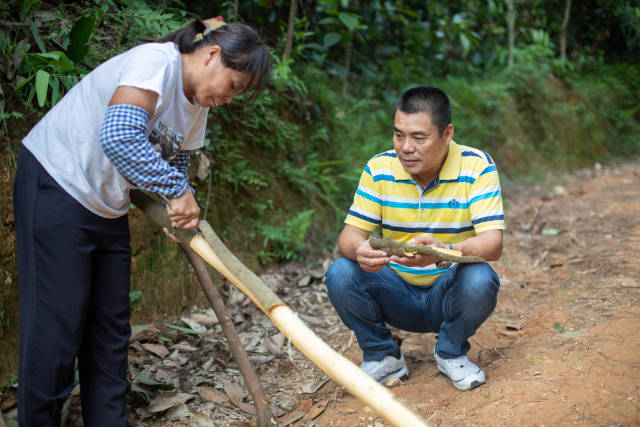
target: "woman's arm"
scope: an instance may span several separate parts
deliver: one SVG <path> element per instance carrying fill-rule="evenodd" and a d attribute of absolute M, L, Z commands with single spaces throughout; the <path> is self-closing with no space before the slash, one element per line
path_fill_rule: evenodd
<path fill-rule="evenodd" d="M 100 142 L 105 152 L 121 175 L 141 188 L 158 194 L 169 200 L 167 204 L 167 211 L 171 220 L 176 226 L 184 228 L 195 228 L 198 223 L 199 208 L 192 194 L 188 189 L 188 180 L 180 171 L 162 159 L 161 155 L 153 149 L 146 135 L 148 123 L 154 111 L 158 95 L 154 92 L 126 86 L 117 87 L 112 97 L 104 119 L 100 135 Z"/>

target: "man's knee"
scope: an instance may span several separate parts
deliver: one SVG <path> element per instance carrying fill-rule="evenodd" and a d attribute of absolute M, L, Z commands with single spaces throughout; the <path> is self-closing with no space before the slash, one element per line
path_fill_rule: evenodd
<path fill-rule="evenodd" d="M 360 269 L 359 265 L 353 261 L 344 257 L 340 257 L 328 268 L 326 275 L 326 283 L 328 292 L 331 297 L 337 297 L 339 298 L 349 291 L 350 287 L 354 285 L 356 281 L 354 280 Z"/>
<path fill-rule="evenodd" d="M 459 281 L 462 299 L 471 307 L 483 307 L 492 311 L 496 304 L 499 287 L 499 278 L 493 269 L 487 263 L 476 263 L 474 264 L 463 264 L 458 267 Z"/>

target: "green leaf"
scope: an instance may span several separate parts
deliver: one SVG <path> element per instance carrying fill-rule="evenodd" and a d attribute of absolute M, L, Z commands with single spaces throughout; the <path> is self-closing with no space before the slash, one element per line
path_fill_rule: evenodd
<path fill-rule="evenodd" d="M 51 102 L 51 106 L 53 106 L 56 104 L 60 97 L 59 87 L 60 85 L 60 81 L 58 77 L 54 77 L 50 80 L 50 84 L 52 88 Z"/>
<path fill-rule="evenodd" d="M 130 292 L 129 296 L 131 301 L 131 303 L 133 303 L 141 299 L 143 294 L 142 291 L 138 290 L 137 290 Z"/>
<path fill-rule="evenodd" d="M 153 389 L 166 390 L 172 390 L 176 387 L 171 383 L 164 383 L 158 382 L 142 374 L 136 374 L 136 380 L 145 385 L 152 387 Z"/>
<path fill-rule="evenodd" d="M 332 17 L 327 17 L 325 18 L 324 18 L 319 21 L 318 20 L 318 24 L 338 24 L 339 21 L 336 18 Z"/>
<path fill-rule="evenodd" d="M 471 45 L 469 38 L 463 33 L 460 33 L 459 37 L 463 50 L 465 54 L 468 53 Z"/>
<path fill-rule="evenodd" d="M 144 325 L 140 325 L 132 326 L 132 330 L 144 329 L 148 328 L 152 326 L 152 324 L 148 324 Z"/>
<path fill-rule="evenodd" d="M 51 66 L 56 72 L 68 72 L 75 69 L 74 65 L 64 52 L 60 51 L 52 51 L 52 52 L 28 54 L 28 58 L 29 60 L 42 68 L 46 66 Z"/>
<path fill-rule="evenodd" d="M 79 62 L 86 56 L 89 50 L 89 42 L 93 34 L 98 18 L 96 13 L 91 13 L 87 16 L 82 16 L 76 19 L 69 35 L 69 44 L 67 49 L 67 53 L 70 59 L 74 62 Z"/>
<path fill-rule="evenodd" d="M 543 228 L 541 232 L 542 235 L 551 236 L 556 236 L 562 233 L 562 229 L 550 228 Z"/>
<path fill-rule="evenodd" d="M 177 330 L 181 332 L 196 335 L 201 335 L 202 333 L 203 332 L 199 332 L 192 329 L 179 326 L 170 324 L 166 324 L 167 327 Z"/>
<path fill-rule="evenodd" d="M 49 82 L 50 74 L 43 70 L 38 70 L 36 74 L 36 79 L 35 83 L 38 106 L 43 107 L 46 101 Z"/>
<path fill-rule="evenodd" d="M 148 403 L 152 402 L 151 401 L 150 397 L 147 391 L 135 383 L 134 382 L 131 386 L 131 391 L 139 394 L 143 396 L 147 402 Z"/>
<path fill-rule="evenodd" d="M 349 14 L 343 13 L 339 13 L 338 18 L 349 30 L 349 31 L 353 31 L 357 26 L 359 22 L 359 18 L 360 17 Z"/>
<path fill-rule="evenodd" d="M 553 329 L 554 328 L 560 333 L 564 332 L 565 330 L 559 323 L 555 322 L 553 325 Z"/>
<path fill-rule="evenodd" d="M 30 24 L 30 29 L 35 41 L 42 53 L 46 53 L 47 51 L 39 35 L 38 30 L 36 26 L 34 21 L 33 20 Z"/>
<path fill-rule="evenodd" d="M 19 90 L 34 78 L 35 78 L 36 73 L 32 74 L 27 78 L 23 80 L 18 84 L 16 85 L 15 90 L 17 91 Z"/>
<path fill-rule="evenodd" d="M 324 49 L 328 49 L 330 47 L 334 45 L 342 40 L 342 36 L 338 33 L 334 32 L 330 32 L 326 34 L 325 35 L 323 41 Z"/>

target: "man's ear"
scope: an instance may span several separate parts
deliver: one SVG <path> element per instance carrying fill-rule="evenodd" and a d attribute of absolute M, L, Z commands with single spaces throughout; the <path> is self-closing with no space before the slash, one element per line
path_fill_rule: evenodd
<path fill-rule="evenodd" d="M 449 123 L 445 129 L 443 133 L 443 136 L 447 144 L 452 140 L 454 133 L 454 127 L 452 123 Z"/>

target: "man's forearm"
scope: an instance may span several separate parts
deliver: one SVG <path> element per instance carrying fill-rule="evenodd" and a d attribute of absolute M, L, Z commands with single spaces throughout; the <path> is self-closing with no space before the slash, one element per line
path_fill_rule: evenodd
<path fill-rule="evenodd" d="M 480 233 L 476 236 L 455 244 L 453 245 L 453 249 L 461 251 L 464 256 L 476 256 L 481 257 L 489 261 L 495 261 L 499 259 L 502 253 L 503 244 L 502 241 L 502 230 L 491 230 Z"/>

